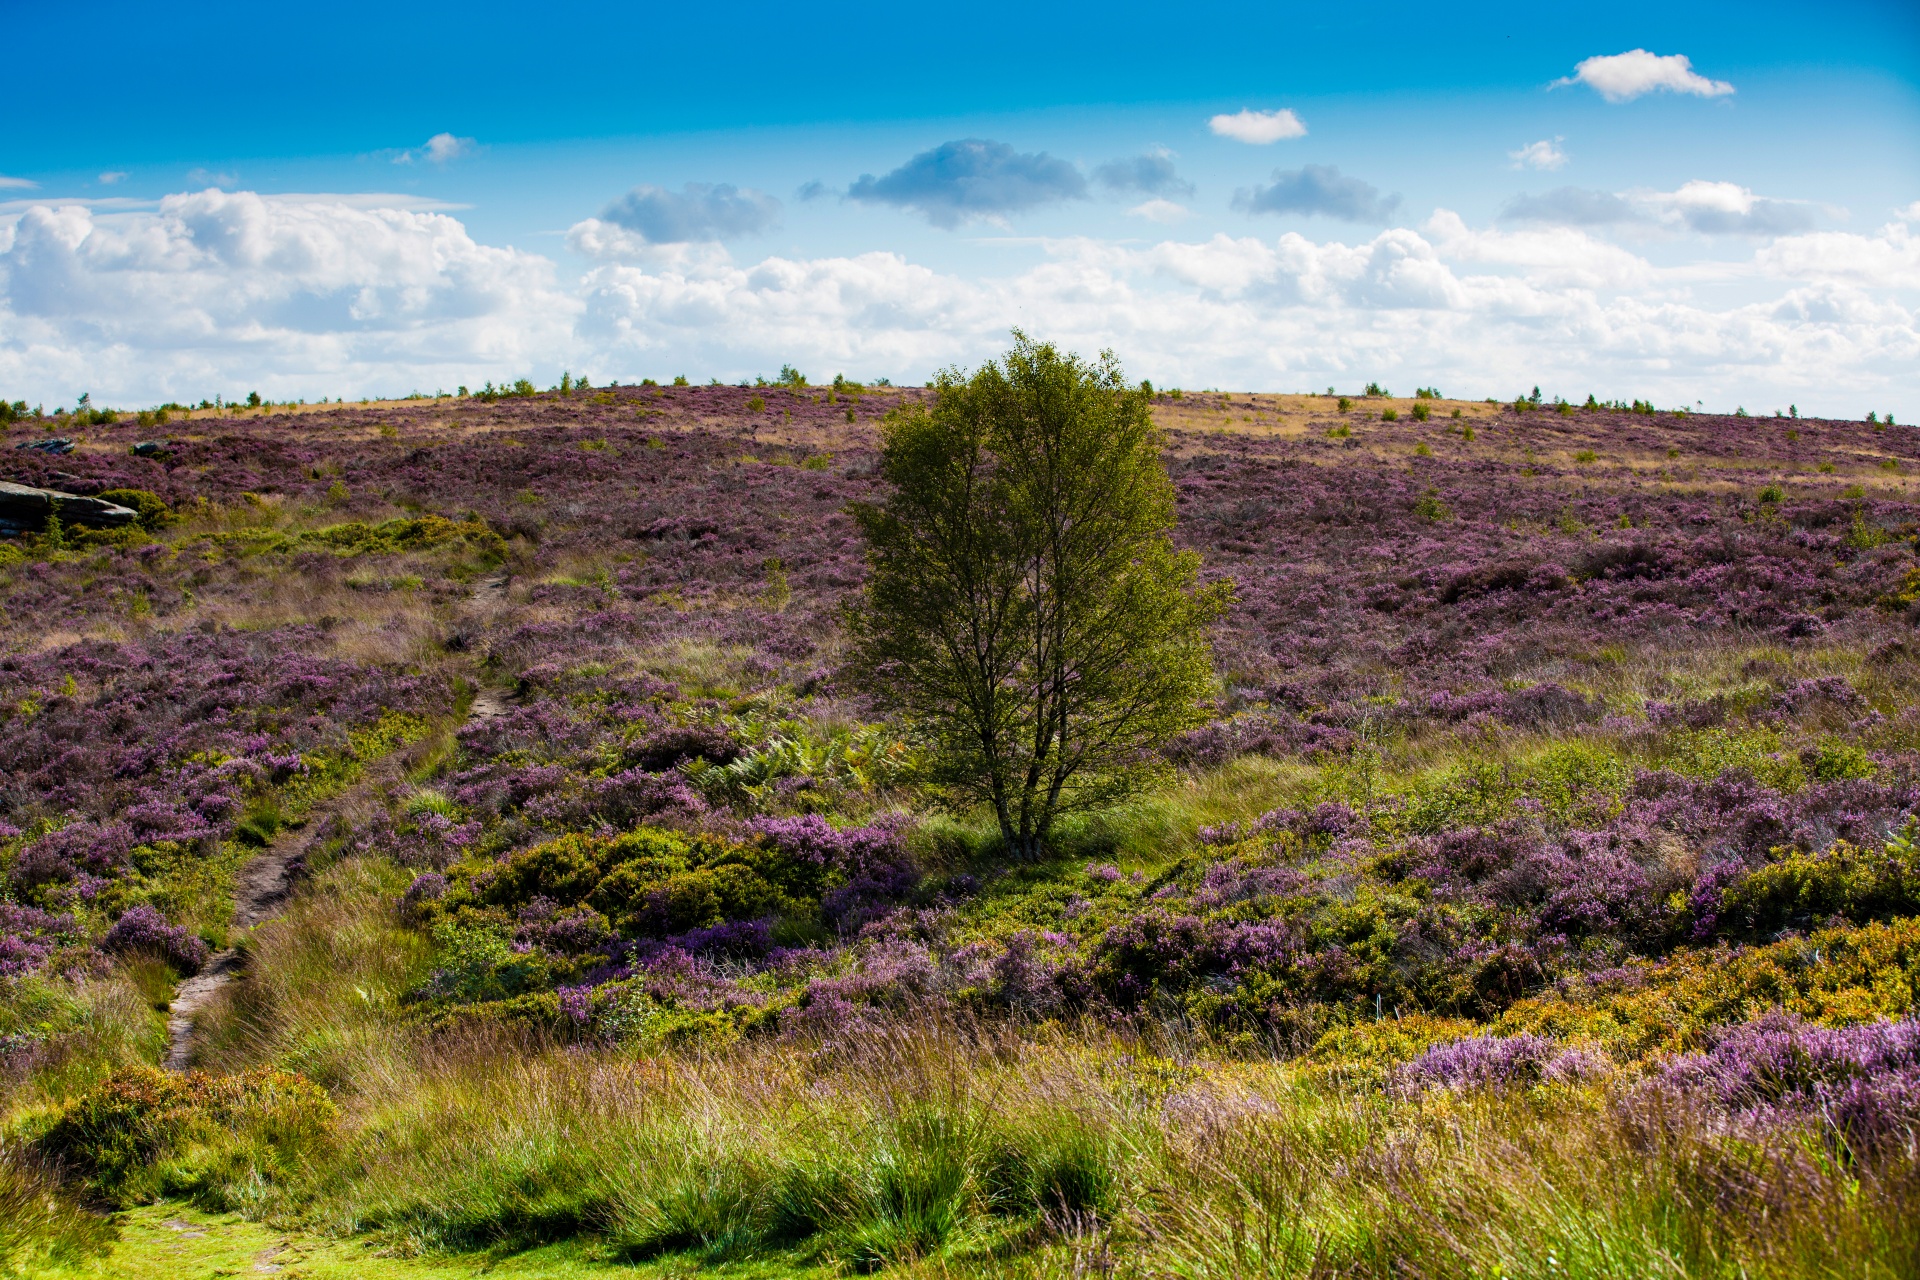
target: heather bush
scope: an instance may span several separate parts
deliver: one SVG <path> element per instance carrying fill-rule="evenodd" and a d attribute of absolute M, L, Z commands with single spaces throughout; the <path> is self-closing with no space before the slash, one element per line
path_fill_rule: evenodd
<path fill-rule="evenodd" d="M 158 957 L 184 974 L 197 973 L 207 959 L 208 947 L 204 941 L 171 924 L 154 908 L 144 904 L 128 909 L 100 939 L 99 948 L 110 955 L 145 954 Z"/>

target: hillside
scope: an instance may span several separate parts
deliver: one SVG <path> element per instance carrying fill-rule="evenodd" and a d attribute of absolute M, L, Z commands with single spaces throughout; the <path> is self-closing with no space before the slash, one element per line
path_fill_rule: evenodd
<path fill-rule="evenodd" d="M 104 1229 L 70 1200 L 179 1203 L 443 1260 L 566 1243 L 570 1265 L 987 1275 L 1901 1275 L 1920 1269 L 1920 1032 L 1912 1018 L 1920 970 L 1920 500 L 1920 438 L 1908 426 L 1428 399 L 1175 393 L 1155 398 L 1185 546 L 1238 597 L 1215 637 L 1218 686 L 1206 725 L 1169 742 L 1152 796 L 1069 824 L 1046 861 L 1007 858 L 990 820 L 930 804 L 912 725 L 887 722 L 843 669 L 842 611 L 863 582 L 865 552 L 847 505 L 878 498 L 877 424 L 918 389 L 638 387 L 60 425 L 72 453 L 22 450 L 48 423 L 7 427 L 0 480 L 80 494 L 153 494 L 137 528 L 61 528 L 0 544 L 0 1066 L 8 1107 L 0 1197 L 27 1225 L 5 1249 L 86 1248 Z M 230 976 L 180 1026 L 196 1076 L 159 1074 L 175 983 L 208 963 Z"/>

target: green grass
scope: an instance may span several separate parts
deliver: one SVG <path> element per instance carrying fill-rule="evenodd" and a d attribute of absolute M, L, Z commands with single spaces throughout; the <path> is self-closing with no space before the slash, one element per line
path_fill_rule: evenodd
<path fill-rule="evenodd" d="M 366 1238 L 337 1238 L 277 1229 L 233 1214 L 208 1213 L 176 1202 L 142 1207 L 117 1216 L 109 1225 L 119 1236 L 99 1254 L 83 1260 L 37 1265 L 31 1274 L 48 1280 L 199 1280 L 276 1273 L 291 1280 L 467 1280 L 481 1276 L 507 1280 L 585 1280 L 616 1276 L 644 1280 L 688 1275 L 688 1269 L 677 1260 L 638 1266 L 612 1256 L 606 1248 L 574 1240 L 520 1252 L 497 1251 L 427 1257 L 399 1255 L 385 1244 Z M 726 1266 L 702 1271 L 716 1280 L 783 1280 L 804 1277 L 812 1270 L 781 1262 Z"/>

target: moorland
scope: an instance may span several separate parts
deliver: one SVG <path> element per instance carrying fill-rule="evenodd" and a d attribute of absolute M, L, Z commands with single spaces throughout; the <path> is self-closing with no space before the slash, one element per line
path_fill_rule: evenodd
<path fill-rule="evenodd" d="M 0 480 L 115 501 L 139 518 L 110 530 L 58 521 L 0 543 L 0 1260 L 28 1274 L 190 1274 L 213 1221 L 288 1274 L 587 1274 L 1171 1276 L 1909 1276 L 1920 1272 L 1920 631 L 1920 438 L 1890 422 L 1709 415 L 1619 403 L 1159 391 L 1152 399 L 1184 548 L 1234 600 L 1212 632 L 1213 684 L 1196 726 L 1159 745 L 1146 791 L 1058 823 L 1042 851 L 1014 854 L 986 813 L 937 802 L 917 726 L 885 711 L 848 663 L 847 614 L 869 572 L 855 505 L 884 499 L 880 431 L 928 389 L 802 382 L 533 388 L 387 402 L 8 417 Z M 205 970 L 204 997 L 168 1026 L 182 981 Z"/>

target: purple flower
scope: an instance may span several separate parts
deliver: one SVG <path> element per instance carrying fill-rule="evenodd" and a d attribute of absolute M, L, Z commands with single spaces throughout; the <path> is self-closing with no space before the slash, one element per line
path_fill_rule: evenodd
<path fill-rule="evenodd" d="M 156 908 L 143 904 L 131 908 L 120 917 L 99 942 L 100 949 L 111 954 L 148 954 L 158 956 L 187 974 L 197 973 L 204 964 L 208 954 L 207 944 L 181 927 L 173 925 Z"/>

